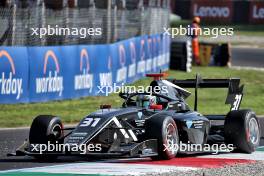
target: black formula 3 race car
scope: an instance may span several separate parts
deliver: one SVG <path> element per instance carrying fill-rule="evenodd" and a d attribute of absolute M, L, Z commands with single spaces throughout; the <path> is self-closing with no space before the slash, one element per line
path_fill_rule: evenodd
<path fill-rule="evenodd" d="M 125 99 L 121 108 L 113 108 L 109 105 L 101 105 L 99 110 L 84 117 L 76 127 L 72 128 L 64 127 L 59 117 L 50 115 L 40 115 L 34 119 L 30 129 L 29 138 L 13 153 L 7 154 L 10 156 L 32 156 L 38 159 L 54 159 L 60 156 L 70 156 L 75 155 L 89 157 L 100 157 L 104 158 L 123 157 L 150 157 L 153 159 L 169 159 L 174 158 L 177 154 L 183 152 L 188 153 L 196 151 L 181 151 L 176 146 L 183 144 L 198 144 L 203 145 L 207 144 L 211 145 L 216 144 L 232 144 L 236 150 L 245 153 L 250 153 L 254 152 L 260 141 L 260 130 L 258 120 L 254 112 L 250 110 L 241 110 L 239 109 L 243 94 L 243 85 L 240 87 L 240 79 L 235 78 L 227 79 L 203 79 L 197 75 L 195 79 L 180 80 L 172 79 L 163 79 L 164 73 L 150 74 L 146 76 L 155 78 L 150 85 L 150 90 L 146 92 L 120 93 L 120 97 Z M 222 115 L 203 115 L 197 111 L 197 96 L 198 88 L 226 88 L 228 91 L 226 103 L 232 105 L 229 113 Z M 195 97 L 194 110 L 191 110 L 185 100 L 191 93 L 184 88 L 195 88 Z M 55 144 L 49 149 L 45 146 Z M 168 90 L 158 92 L 153 90 L 164 90 Z"/>

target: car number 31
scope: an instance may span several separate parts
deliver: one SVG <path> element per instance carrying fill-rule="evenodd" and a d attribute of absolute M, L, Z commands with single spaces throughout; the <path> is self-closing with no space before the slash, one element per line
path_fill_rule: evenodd
<path fill-rule="evenodd" d="M 96 127 L 97 123 L 98 124 L 100 120 L 100 118 L 85 118 L 85 119 L 81 124 L 80 126 L 83 127 Z"/>
<path fill-rule="evenodd" d="M 231 109 L 232 110 L 238 110 L 242 99 L 242 95 L 240 94 L 235 96 L 235 100 Z"/>

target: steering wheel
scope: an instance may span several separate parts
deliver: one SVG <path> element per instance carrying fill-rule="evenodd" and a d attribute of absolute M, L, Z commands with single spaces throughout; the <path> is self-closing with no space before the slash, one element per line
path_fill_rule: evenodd
<path fill-rule="evenodd" d="M 126 93 L 120 93 L 119 96 L 124 99 L 125 99 L 125 102 L 123 104 L 124 106 L 125 104 L 126 108 L 129 101 L 133 102 L 134 100 L 131 98 L 137 95 L 150 95 L 165 99 L 165 100 L 170 101 L 171 101 L 175 100 L 165 95 L 153 93 L 146 92 L 142 92 L 142 93 L 137 92 L 135 93 L 130 93 L 132 94 Z"/>

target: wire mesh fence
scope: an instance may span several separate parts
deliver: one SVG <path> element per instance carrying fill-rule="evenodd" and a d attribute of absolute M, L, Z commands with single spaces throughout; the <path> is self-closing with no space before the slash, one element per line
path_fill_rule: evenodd
<path fill-rule="evenodd" d="M 169 0 L 66 0 L 18 0 L 13 2 L 9 0 L 8 3 L 4 3 L 0 4 L 0 46 L 38 46 L 61 45 L 84 44 L 93 44 L 110 43 L 140 35 L 160 33 L 164 31 L 163 27 L 168 27 L 169 23 Z M 47 32 L 48 29 L 52 32 L 48 34 L 40 35 L 42 31 Z M 48 35 L 52 33 L 54 35 Z"/>

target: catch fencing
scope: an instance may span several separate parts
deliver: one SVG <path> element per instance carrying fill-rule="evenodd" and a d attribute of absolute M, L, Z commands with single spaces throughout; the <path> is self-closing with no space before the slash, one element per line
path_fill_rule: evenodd
<path fill-rule="evenodd" d="M 64 45 L 87 44 L 100 44 L 113 43 L 117 41 L 128 39 L 132 37 L 162 33 L 164 30 L 163 28 L 169 26 L 169 16 L 170 12 L 169 8 L 169 0 L 95 0 L 33 0 L 23 0 L 8 4 L 9 3 L 0 4 L 0 46 L 43 46 Z M 33 33 L 32 28 L 49 28 L 47 26 L 65 28 L 87 28 L 101 28 L 103 34 L 98 36 L 93 35 L 83 38 L 79 36 L 67 35 L 56 35 L 40 37 L 32 34 Z"/>

